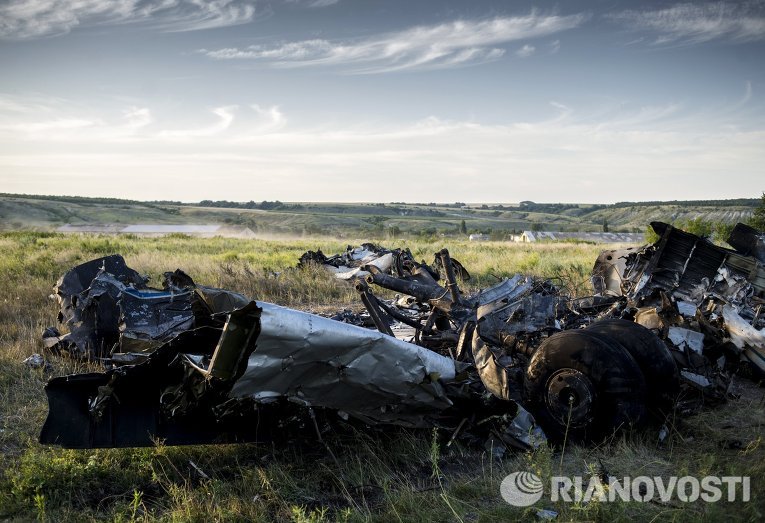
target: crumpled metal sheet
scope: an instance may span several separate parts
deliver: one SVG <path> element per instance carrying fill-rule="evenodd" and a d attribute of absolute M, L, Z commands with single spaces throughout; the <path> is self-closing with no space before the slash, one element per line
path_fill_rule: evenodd
<path fill-rule="evenodd" d="M 119 298 L 120 318 L 119 332 L 120 330 L 119 353 L 137 353 L 151 351 L 179 332 L 193 328 L 195 324 L 195 319 L 192 303 L 194 296 L 193 290 L 179 293 L 159 291 L 142 291 L 131 288 L 124 288 Z"/>
<path fill-rule="evenodd" d="M 368 422 L 381 422 L 418 427 L 433 426 L 424 416 L 428 414 L 432 416 L 451 405 L 439 381 L 452 381 L 455 376 L 455 362 L 426 349 L 371 330 L 259 301 L 261 309 L 261 331 L 257 340 L 257 347 L 250 356 L 245 372 L 232 387 L 231 397 L 247 397 L 260 401 L 283 396 L 311 405 L 337 409 Z"/>
<path fill-rule="evenodd" d="M 748 256 L 752 256 L 757 259 L 760 263 L 765 264 L 765 233 L 757 230 L 743 223 L 737 223 L 726 242 L 743 255 Z"/>
<path fill-rule="evenodd" d="M 441 416 L 454 407 L 443 385 L 455 381 L 455 361 L 409 343 L 405 343 L 379 333 L 265 303 L 253 303 L 231 312 L 224 328 L 215 336 L 215 328 L 206 327 L 183 332 L 137 364 L 114 368 L 102 374 L 77 375 L 54 378 L 47 388 L 51 408 L 40 441 L 78 448 L 148 445 L 157 437 L 169 444 L 251 440 L 296 416 L 288 410 L 290 404 L 300 407 L 303 416 L 315 409 L 334 409 L 340 418 L 355 418 L 365 422 L 414 427 L 442 426 Z M 545 438 L 528 413 L 511 401 L 503 411 L 516 412 L 496 429 L 504 442 L 522 448 L 539 445 Z M 481 422 L 495 428 L 492 418 L 506 418 L 506 414 L 495 414 Z M 203 353 L 195 355 L 181 352 L 191 346 Z M 237 420 L 227 433 L 228 417 Z M 239 316 L 253 319 L 235 320 Z"/>
<path fill-rule="evenodd" d="M 731 341 L 735 346 L 743 351 L 744 355 L 765 374 L 765 329 L 757 329 L 738 314 L 735 308 L 729 304 L 723 307 L 723 316 L 725 323 L 725 329 L 728 336 Z"/>
<path fill-rule="evenodd" d="M 514 383 L 508 367 L 500 363 L 501 353 L 493 348 L 482 339 L 476 329 L 473 334 L 472 343 L 472 358 L 476 369 L 487 391 L 496 397 L 503 400 L 511 400 L 514 387 Z"/>
<path fill-rule="evenodd" d="M 432 266 L 426 266 L 425 262 L 417 263 L 408 249 L 390 249 L 370 243 L 364 243 L 357 247 L 349 245 L 344 253 L 327 256 L 320 250 L 305 252 L 299 259 L 297 266 L 302 267 L 312 264 L 322 265 L 339 279 L 348 280 L 367 277 L 370 272 L 364 268 L 371 265 L 381 274 L 395 274 L 402 276 L 405 269 L 409 269 L 412 265 L 426 268 L 437 281 L 446 271 L 441 259 L 436 252 Z M 455 274 L 465 281 L 470 280 L 470 274 L 459 261 L 452 259 L 450 264 Z"/>
<path fill-rule="evenodd" d="M 487 293 L 479 295 L 479 304 L 477 312 L 478 330 L 482 338 L 496 345 L 512 345 L 517 334 L 538 332 L 548 329 L 558 330 L 560 326 L 556 320 L 557 306 L 560 298 L 556 290 L 544 282 L 535 281 L 530 278 L 517 276 L 498 285 L 499 289 L 490 289 Z M 499 290 L 498 297 L 491 299 L 497 290 Z"/>
<path fill-rule="evenodd" d="M 685 350 L 686 348 L 694 351 L 699 354 L 702 354 L 704 343 L 704 334 L 693 330 L 672 326 L 668 330 L 668 340 L 679 350 Z"/>
<path fill-rule="evenodd" d="M 627 270 L 628 262 L 639 249 L 632 247 L 630 248 L 603 251 L 597 258 L 591 274 L 591 283 L 596 294 L 602 296 L 622 296 L 625 290 L 624 286 L 625 280 L 629 280 L 631 276 Z"/>
<path fill-rule="evenodd" d="M 347 280 L 354 278 L 364 278 L 370 274 L 368 270 L 361 268 L 368 265 L 375 267 L 385 273 L 389 273 L 394 262 L 394 253 L 387 253 L 380 256 L 374 255 L 369 256 L 360 260 L 361 265 L 352 268 L 344 265 L 339 266 L 327 265 L 327 269 L 335 275 L 338 279 Z"/>
<path fill-rule="evenodd" d="M 765 298 L 765 269 L 755 258 L 715 245 L 706 239 L 681 230 L 665 223 L 654 221 L 651 225 L 660 237 L 656 244 L 642 247 L 632 252 L 604 253 L 598 258 L 593 269 L 593 281 L 596 292 L 629 297 L 637 301 L 656 291 L 663 291 L 677 298 L 698 305 L 711 292 L 731 300 L 741 300 L 746 293 Z"/>
<path fill-rule="evenodd" d="M 546 436 L 539 426 L 537 426 L 533 416 L 529 412 L 519 405 L 518 411 L 506 432 L 516 440 L 521 442 L 528 448 L 537 448 L 546 441 Z"/>
<path fill-rule="evenodd" d="M 477 371 L 487 390 L 499 399 L 512 400 L 518 399 L 516 380 L 511 370 L 515 363 L 510 353 L 519 350 L 519 339 L 528 334 L 533 336 L 543 331 L 554 331 L 560 328 L 556 318 L 556 310 L 559 298 L 558 292 L 547 284 L 522 275 L 518 274 L 492 287 L 481 291 L 475 299 L 477 305 L 475 318 L 476 324 L 471 343 L 472 358 Z"/>
<path fill-rule="evenodd" d="M 62 336 L 49 336 L 45 345 L 55 351 L 62 350 L 77 358 L 96 358 L 108 355 L 118 341 L 120 312 L 118 302 L 122 293 L 128 285 L 138 289 L 144 289 L 146 280 L 135 271 L 127 267 L 121 255 L 111 255 L 84 263 L 70 270 L 61 277 L 54 288 L 60 308 L 58 319 L 68 327 L 70 332 Z"/>
<path fill-rule="evenodd" d="M 301 256 L 298 262 L 298 267 L 302 267 L 312 263 L 319 264 L 337 269 L 342 273 L 354 268 L 358 268 L 384 255 L 393 252 L 383 247 L 370 243 L 364 243 L 356 247 L 348 245 L 345 252 L 327 257 L 320 249 L 316 251 L 308 251 Z"/>

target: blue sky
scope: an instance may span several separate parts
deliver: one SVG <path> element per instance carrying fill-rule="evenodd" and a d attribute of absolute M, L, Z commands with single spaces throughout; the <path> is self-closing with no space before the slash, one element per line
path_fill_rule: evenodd
<path fill-rule="evenodd" d="M 0 13 L 0 191 L 194 201 L 203 199 L 313 201 L 611 202 L 629 200 L 707 199 L 760 196 L 765 186 L 765 2 L 640 2 L 595 0 L 562 2 L 343 0 L 3 0 Z"/>

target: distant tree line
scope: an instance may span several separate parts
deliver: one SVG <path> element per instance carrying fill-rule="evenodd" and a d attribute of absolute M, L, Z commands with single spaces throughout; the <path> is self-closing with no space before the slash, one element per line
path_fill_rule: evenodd
<path fill-rule="evenodd" d="M 557 203 L 536 203 L 532 201 L 523 201 L 519 203 L 518 208 L 523 211 L 532 212 L 542 212 L 554 214 L 557 214 L 567 210 L 585 208 L 579 204 Z M 584 206 L 589 210 L 595 210 L 609 207 L 606 205 L 597 204 L 589 205 Z"/>
<path fill-rule="evenodd" d="M 756 207 L 760 204 L 760 200 L 756 198 L 739 198 L 735 199 L 715 200 L 688 200 L 656 201 L 634 202 L 617 202 L 610 206 L 615 208 L 632 207 L 662 206 L 673 205 L 681 207 L 692 207 L 696 206 L 713 207 L 729 207 L 733 206 L 750 207 Z"/>
<path fill-rule="evenodd" d="M 140 205 L 144 206 L 161 205 L 185 205 L 178 201 L 164 200 L 142 201 L 118 198 L 96 197 L 66 196 L 33 195 L 27 194 L 22 194 L 0 193 L 0 197 L 22 199 L 34 199 L 86 205 L 102 204 L 111 205 Z"/>
<path fill-rule="evenodd" d="M 278 200 L 257 202 L 253 201 L 243 202 L 237 202 L 225 200 L 220 200 L 216 201 L 210 200 L 204 200 L 195 205 L 203 207 L 222 208 L 248 209 L 271 210 L 299 210 L 304 208 L 304 206 L 299 204 L 285 204 Z"/>
<path fill-rule="evenodd" d="M 467 206 L 467 204 L 463 202 L 447 203 L 438 203 L 434 202 L 424 203 L 408 203 L 403 201 L 401 202 L 391 202 L 390 205 L 399 205 L 436 207 L 453 208 L 461 208 Z M 386 204 L 375 204 L 384 206 Z"/>

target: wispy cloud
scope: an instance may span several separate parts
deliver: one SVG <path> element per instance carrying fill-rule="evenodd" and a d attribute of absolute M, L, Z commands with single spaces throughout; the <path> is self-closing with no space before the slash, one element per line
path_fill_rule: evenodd
<path fill-rule="evenodd" d="M 226 48 L 215 50 L 199 50 L 210 58 L 221 60 L 247 59 L 260 61 L 277 67 L 328 66 L 340 66 L 349 68 L 358 73 L 373 73 L 417 69 L 435 69 L 483 63 L 499 59 L 507 52 L 503 46 L 511 42 L 549 35 L 577 27 L 588 18 L 584 15 L 545 15 L 533 12 L 526 16 L 502 17 L 478 21 L 460 20 L 449 23 L 427 26 L 420 26 L 354 41 L 334 41 L 318 39 L 288 42 L 273 46 L 255 45 L 244 48 Z"/>
<path fill-rule="evenodd" d="M 181 139 L 207 137 L 218 135 L 228 129 L 234 120 L 234 113 L 238 107 L 234 106 L 227 106 L 213 109 L 211 112 L 218 118 L 217 122 L 207 126 L 184 129 L 172 130 L 164 130 L 159 133 L 159 138 L 170 138 Z"/>
<path fill-rule="evenodd" d="M 317 8 L 326 7 L 337 4 L 340 0 L 286 0 L 288 3 L 305 5 L 306 7 L 313 8 Z"/>
<path fill-rule="evenodd" d="M 612 20 L 622 24 L 631 29 L 648 31 L 656 34 L 654 44 L 667 44 L 671 43 L 694 44 L 721 39 L 739 42 L 765 39 L 765 3 L 761 0 L 734 3 L 723 2 L 705 3 L 683 3 L 657 10 L 627 10 L 607 17 Z"/>
<path fill-rule="evenodd" d="M 522 58 L 526 58 L 532 56 L 536 50 L 535 46 L 528 44 L 526 44 L 516 51 L 516 55 Z"/>
<path fill-rule="evenodd" d="M 122 24 L 138 22 L 146 22 L 159 29 L 170 31 L 186 31 L 236 25 L 252 21 L 256 15 L 255 0 L 34 0 L 7 0 L 0 5 L 0 39 L 24 39 L 65 34 L 80 26 L 104 24 Z"/>
<path fill-rule="evenodd" d="M 257 114 L 260 118 L 260 123 L 256 125 L 253 130 L 254 132 L 261 133 L 265 131 L 273 131 L 281 129 L 286 125 L 287 121 L 284 114 L 281 111 L 278 106 L 265 107 L 255 104 L 251 105 L 251 107 Z"/>
<path fill-rule="evenodd" d="M 746 104 L 751 100 L 752 96 L 752 86 L 751 81 L 747 80 L 745 83 L 745 93 L 743 97 L 741 99 L 738 105 L 742 106 Z"/>
<path fill-rule="evenodd" d="M 198 115 L 189 114 L 184 126 L 164 115 L 158 121 L 151 109 L 147 107 L 131 105 L 119 110 L 104 111 L 62 99 L 37 97 L 14 97 L 0 93 L 0 140 L 11 139 L 33 143 L 46 142 L 74 143 L 79 142 L 105 143 L 138 142 L 150 141 L 157 143 L 187 143 L 219 137 L 236 140 L 246 139 L 280 131 L 287 123 L 287 119 L 279 107 L 254 104 L 244 107 L 233 105 L 216 107 Z"/>
<path fill-rule="evenodd" d="M 130 129 L 140 129 L 152 123 L 153 119 L 151 112 L 148 108 L 131 107 L 122 112 L 126 127 Z"/>

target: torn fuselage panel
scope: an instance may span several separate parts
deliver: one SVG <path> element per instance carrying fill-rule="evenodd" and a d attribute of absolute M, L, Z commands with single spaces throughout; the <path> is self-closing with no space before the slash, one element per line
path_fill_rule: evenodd
<path fill-rule="evenodd" d="M 756 259 L 715 245 L 706 239 L 681 230 L 665 223 L 652 222 L 651 226 L 661 237 L 656 244 L 643 247 L 631 253 L 602 253 L 593 270 L 593 283 L 597 293 L 627 296 L 636 303 L 651 294 L 662 291 L 677 298 L 698 305 L 707 294 L 714 293 L 728 300 L 741 300 L 742 282 L 748 282 L 754 295 L 765 298 L 765 269 Z"/>
<path fill-rule="evenodd" d="M 68 327 L 69 333 L 62 336 L 53 336 L 46 340 L 46 346 L 55 352 L 64 351 L 77 358 L 98 358 L 109 354 L 119 338 L 119 320 L 120 312 L 118 304 L 122 291 L 129 286 L 140 289 L 145 288 L 145 279 L 126 265 L 121 255 L 111 255 L 86 262 L 67 271 L 58 281 L 54 288 L 60 309 L 57 319 Z"/>
<path fill-rule="evenodd" d="M 261 328 L 256 350 L 251 354 L 244 375 L 233 385 L 231 397 L 250 397 L 256 400 L 285 396 L 307 404 L 341 410 L 364 421 L 375 423 L 383 422 L 415 427 L 432 426 L 426 419 L 451 405 L 438 381 L 452 381 L 455 376 L 455 361 L 427 349 L 375 331 L 267 303 L 262 303 Z"/>
<path fill-rule="evenodd" d="M 250 440 L 264 437 L 256 428 L 263 410 L 276 413 L 275 403 L 336 410 L 367 423 L 384 423 L 414 427 L 431 427 L 438 414 L 452 405 L 441 383 L 455 379 L 455 361 L 423 348 L 374 331 L 266 303 L 252 304 L 230 312 L 223 328 L 206 327 L 185 331 L 156 349 L 141 363 L 118 367 L 103 373 L 52 378 L 46 389 L 50 404 L 49 415 L 41 434 L 41 442 L 73 447 L 110 447 L 151 445 L 157 437 L 173 444 Z M 233 404 L 239 417 L 236 425 L 227 425 Z"/>
<path fill-rule="evenodd" d="M 727 243 L 744 256 L 752 256 L 765 265 L 765 233 L 761 232 L 754 228 L 742 223 L 737 223 L 727 239 Z"/>

